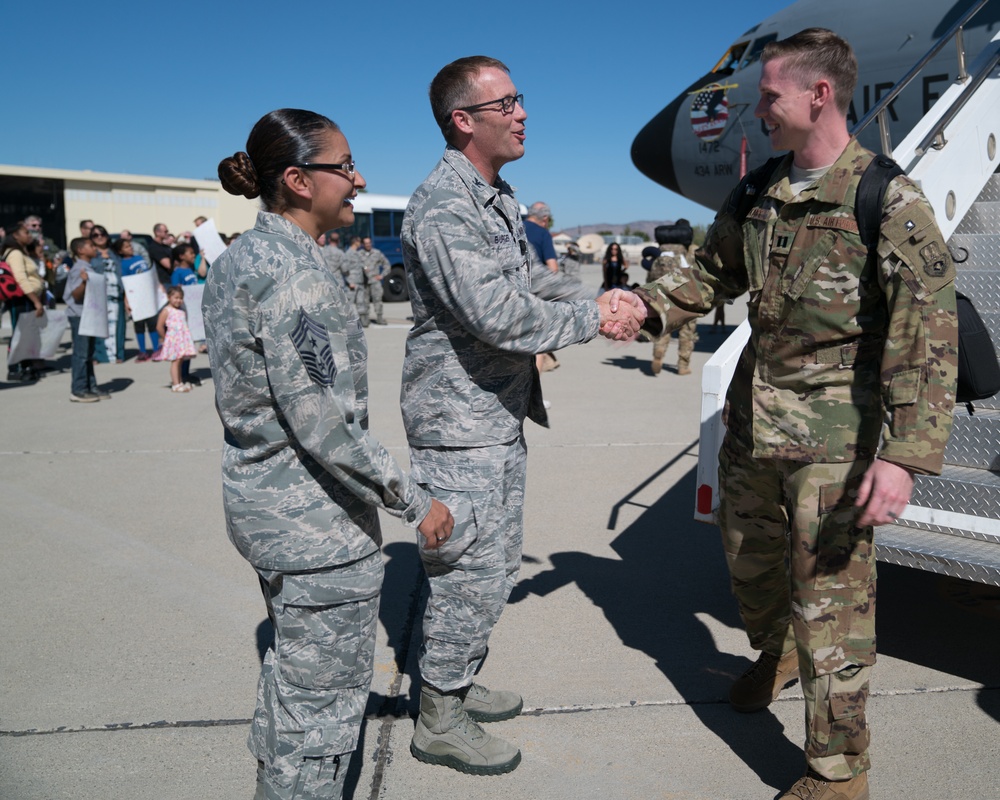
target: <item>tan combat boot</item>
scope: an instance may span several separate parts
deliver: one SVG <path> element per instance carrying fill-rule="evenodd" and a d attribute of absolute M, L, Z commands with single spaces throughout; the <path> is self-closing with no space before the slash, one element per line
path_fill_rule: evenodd
<path fill-rule="evenodd" d="M 662 363 L 667 349 L 666 344 L 661 345 L 661 342 L 655 342 L 653 349 L 653 356 L 651 364 L 651 367 L 653 375 L 658 375 L 662 369 Z"/>
<path fill-rule="evenodd" d="M 845 781 L 829 781 L 812 772 L 808 772 L 806 776 L 800 779 L 785 793 L 780 796 L 779 800 L 869 800 L 869 790 L 867 772 L 863 772 L 859 775 Z"/>
<path fill-rule="evenodd" d="M 463 700 L 463 708 L 470 718 L 476 722 L 485 723 L 495 722 L 510 719 L 518 715 L 523 707 L 522 697 L 512 692 L 496 690 L 492 691 L 480 685 L 473 683 L 468 689 Z"/>
<path fill-rule="evenodd" d="M 687 375 L 691 374 L 690 363 L 690 359 L 682 357 L 678 361 L 678 365 L 677 374 L 681 376 Z"/>
<path fill-rule="evenodd" d="M 799 678 L 799 672 L 797 651 L 793 649 L 780 657 L 762 651 L 756 663 L 734 682 L 729 692 L 729 702 L 734 709 L 742 713 L 756 712 L 765 708 L 777 697 L 781 690 Z"/>
<path fill-rule="evenodd" d="M 411 754 L 422 762 L 450 767 L 466 774 L 479 775 L 498 775 L 508 773 L 517 767 L 521 759 L 521 752 L 509 743 L 488 733 L 465 712 L 462 697 L 466 690 L 443 693 L 424 683 L 421 690 L 420 711 L 410 747 Z"/>

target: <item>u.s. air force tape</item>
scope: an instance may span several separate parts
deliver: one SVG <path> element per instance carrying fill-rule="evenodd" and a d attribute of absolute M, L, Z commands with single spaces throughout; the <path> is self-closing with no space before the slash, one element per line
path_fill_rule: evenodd
<path fill-rule="evenodd" d="M 293 343 L 311 380 L 325 388 L 333 385 L 336 372 L 336 367 L 331 348 L 328 331 L 325 326 L 309 317 L 304 309 L 300 309 L 299 319 L 297 325 L 290 335 Z"/>

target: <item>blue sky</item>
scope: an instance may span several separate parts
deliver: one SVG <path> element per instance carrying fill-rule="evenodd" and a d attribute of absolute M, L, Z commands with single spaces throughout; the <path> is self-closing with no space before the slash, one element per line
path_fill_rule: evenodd
<path fill-rule="evenodd" d="M 526 204 L 542 198 L 552 206 L 557 230 L 581 224 L 687 217 L 694 222 L 709 222 L 714 213 L 653 183 L 634 168 L 628 155 L 634 135 L 676 94 L 713 66 L 737 35 L 788 4 L 787 0 L 718 1 L 711 4 L 634 1 L 518 4 L 438 2 L 277 2 L 69 3 L 60 0 L 40 6 L 29 22 L 17 21 L 17 36 L 3 23 L 8 98 L 0 128 L 0 163 L 190 178 L 215 177 L 218 160 L 243 148 L 252 123 L 274 107 L 303 107 L 323 113 L 340 123 L 372 192 L 408 195 L 432 169 L 445 146 L 430 113 L 426 92 L 430 80 L 442 65 L 464 55 L 487 54 L 505 61 L 528 110 L 526 155 L 501 171 Z"/>

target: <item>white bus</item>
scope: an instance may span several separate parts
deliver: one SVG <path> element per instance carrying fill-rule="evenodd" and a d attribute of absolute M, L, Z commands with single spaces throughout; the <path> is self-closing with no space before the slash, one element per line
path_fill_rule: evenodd
<path fill-rule="evenodd" d="M 403 214 L 409 200 L 408 196 L 377 194 L 362 192 L 353 201 L 355 220 L 352 226 L 338 229 L 342 247 L 348 246 L 353 236 L 370 237 L 374 247 L 383 252 L 391 265 L 388 276 L 383 279 L 384 301 L 403 301 L 408 299 L 408 295 L 400 239 Z"/>

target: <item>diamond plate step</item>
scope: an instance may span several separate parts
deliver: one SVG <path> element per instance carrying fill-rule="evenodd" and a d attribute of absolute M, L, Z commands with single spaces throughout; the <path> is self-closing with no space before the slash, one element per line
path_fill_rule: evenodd
<path fill-rule="evenodd" d="M 994 173 L 987 181 L 977 198 L 977 202 L 982 202 L 986 203 L 995 202 L 1000 202 L 1000 174 Z"/>
<path fill-rule="evenodd" d="M 992 410 L 980 410 L 971 417 L 962 405 L 955 410 L 951 435 L 947 444 L 945 454 L 945 463 L 954 466 L 1000 471 L 1000 412 Z"/>
<path fill-rule="evenodd" d="M 913 502 L 924 507 L 960 511 L 966 514 L 988 518 L 995 518 L 1000 510 L 1000 472 L 957 466 L 946 466 L 940 476 L 926 475 L 917 476 L 914 488 Z"/>
<path fill-rule="evenodd" d="M 876 557 L 881 561 L 925 570 L 982 583 L 1000 586 L 1000 543 L 956 537 L 934 532 L 893 525 L 878 527 L 875 532 L 875 545 Z"/>
<path fill-rule="evenodd" d="M 989 234 L 961 234 L 955 233 L 948 242 L 952 252 L 957 258 L 962 259 L 957 268 L 961 270 L 966 267 L 973 267 L 995 272 L 1000 271 L 1000 236 Z M 962 250 L 968 253 L 967 260 L 963 259 Z"/>
<path fill-rule="evenodd" d="M 971 299 L 980 314 L 1000 311 L 1000 275 L 998 271 L 960 265 L 956 273 L 956 288 Z"/>
<path fill-rule="evenodd" d="M 977 200 L 970 209 L 955 230 L 954 236 L 969 234 L 1000 234 L 1000 201 L 989 201 Z"/>

